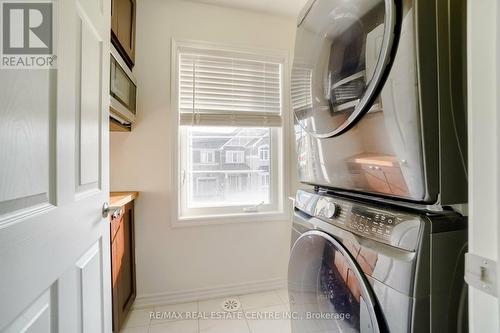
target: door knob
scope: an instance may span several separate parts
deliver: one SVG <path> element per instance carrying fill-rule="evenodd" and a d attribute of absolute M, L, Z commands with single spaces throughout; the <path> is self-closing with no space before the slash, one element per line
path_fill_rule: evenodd
<path fill-rule="evenodd" d="M 110 213 L 114 219 L 120 215 L 121 207 L 117 206 L 109 206 L 108 202 L 106 202 L 103 204 L 102 215 L 103 218 L 107 218 Z"/>

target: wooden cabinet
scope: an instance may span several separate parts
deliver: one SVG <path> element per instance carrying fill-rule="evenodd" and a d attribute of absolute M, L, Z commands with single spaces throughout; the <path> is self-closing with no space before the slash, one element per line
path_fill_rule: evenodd
<path fill-rule="evenodd" d="M 136 8 L 136 0 L 112 0 L 111 34 L 112 41 L 116 48 L 122 55 L 125 61 L 130 68 L 133 67 L 135 60 L 135 30 Z"/>
<path fill-rule="evenodd" d="M 120 212 L 110 217 L 111 265 L 112 263 L 112 298 L 113 332 L 119 332 L 136 296 L 136 279 L 135 256 L 134 214 L 134 202 L 131 196 L 127 197 L 125 195 L 117 196 L 112 194 L 110 200 L 111 206 L 121 206 Z M 121 202 L 117 202 L 115 198 L 121 198 Z"/>

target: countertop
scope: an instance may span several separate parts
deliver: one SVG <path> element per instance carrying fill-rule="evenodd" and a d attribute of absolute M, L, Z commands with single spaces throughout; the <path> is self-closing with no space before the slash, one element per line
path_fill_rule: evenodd
<path fill-rule="evenodd" d="M 129 191 L 127 192 L 110 192 L 110 199 L 109 197 L 110 206 L 123 206 L 130 202 L 134 200 L 139 196 L 139 192 L 133 191 Z"/>

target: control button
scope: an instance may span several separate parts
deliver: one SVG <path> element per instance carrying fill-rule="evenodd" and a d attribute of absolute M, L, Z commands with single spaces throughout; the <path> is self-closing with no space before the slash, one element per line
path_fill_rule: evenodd
<path fill-rule="evenodd" d="M 340 211 L 340 207 L 336 204 L 332 202 L 329 202 L 327 208 L 326 212 L 327 218 L 332 219 L 337 216 Z"/>

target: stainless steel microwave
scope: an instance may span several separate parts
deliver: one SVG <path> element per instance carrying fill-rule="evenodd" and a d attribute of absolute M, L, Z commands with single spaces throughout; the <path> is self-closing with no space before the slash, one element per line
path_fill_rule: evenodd
<path fill-rule="evenodd" d="M 110 117 L 124 125 L 129 125 L 135 121 L 136 113 L 137 82 L 132 73 L 114 46 L 111 46 L 110 77 Z"/>

